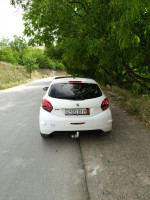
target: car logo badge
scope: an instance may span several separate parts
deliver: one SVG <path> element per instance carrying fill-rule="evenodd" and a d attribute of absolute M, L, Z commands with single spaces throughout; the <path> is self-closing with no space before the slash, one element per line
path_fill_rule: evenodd
<path fill-rule="evenodd" d="M 77 102 L 76 106 L 79 107 L 79 104 Z"/>

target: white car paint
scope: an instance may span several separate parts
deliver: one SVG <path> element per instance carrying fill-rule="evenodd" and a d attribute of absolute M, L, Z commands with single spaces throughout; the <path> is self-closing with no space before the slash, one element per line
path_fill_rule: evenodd
<path fill-rule="evenodd" d="M 75 131 L 96 130 L 101 130 L 105 132 L 111 131 L 112 129 L 112 116 L 111 111 L 109 106 L 104 112 L 101 108 L 101 105 L 103 101 L 106 97 L 102 91 L 102 96 L 95 98 L 83 100 L 70 100 L 54 98 L 49 96 L 49 92 L 52 85 L 52 84 L 63 83 L 67 83 L 70 81 L 82 81 L 82 83 L 88 83 L 97 84 L 93 79 L 79 78 L 75 78 L 68 77 L 70 78 L 66 78 L 54 79 L 50 84 L 49 88 L 43 98 L 50 102 L 53 107 L 52 111 L 48 112 L 42 108 L 42 106 L 41 105 L 39 118 L 40 132 L 44 135 L 49 135 L 54 132 L 57 131 Z M 65 109 L 75 109 L 78 108 L 89 108 L 90 110 L 90 115 L 65 115 Z M 82 123 L 80 124 L 70 124 L 72 123 Z"/>

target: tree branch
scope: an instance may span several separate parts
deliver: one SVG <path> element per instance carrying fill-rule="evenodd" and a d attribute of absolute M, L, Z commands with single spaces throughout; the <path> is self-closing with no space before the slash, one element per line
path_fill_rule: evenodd
<path fill-rule="evenodd" d="M 141 80 L 145 82 L 149 82 L 150 84 L 150 79 L 145 78 L 140 76 L 136 74 L 130 69 L 126 63 L 127 62 L 123 62 L 123 67 L 124 65 L 125 69 L 127 69 L 132 75 L 133 76 L 136 78 Z"/>
<path fill-rule="evenodd" d="M 130 72 L 130 71 L 126 66 L 126 64 L 124 64 L 124 66 L 126 70 L 128 75 L 137 83 L 142 87 L 150 92 L 150 88 L 145 85 L 140 81 L 135 78 Z"/>
<path fill-rule="evenodd" d="M 114 74 L 106 69 L 106 68 L 100 65 L 100 66 L 103 70 L 103 71 L 109 75 L 117 84 L 120 88 L 123 88 L 123 86 L 121 82 L 119 81 L 118 80 Z"/>
<path fill-rule="evenodd" d="M 86 0 L 84 0 L 85 3 L 89 11 L 90 9 L 91 11 L 91 8 L 88 4 Z"/>
<path fill-rule="evenodd" d="M 80 4 L 84 9 L 86 12 L 86 13 L 90 13 L 89 12 L 85 6 L 83 2 L 75 1 L 68 1 L 68 3 L 76 4 Z"/>

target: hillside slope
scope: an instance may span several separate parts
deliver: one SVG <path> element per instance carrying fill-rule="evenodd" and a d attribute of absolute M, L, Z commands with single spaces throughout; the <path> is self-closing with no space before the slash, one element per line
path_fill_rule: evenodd
<path fill-rule="evenodd" d="M 32 73 L 32 77 L 30 80 L 30 74 L 26 72 L 25 68 L 23 66 L 19 66 L 13 65 L 9 63 L 4 62 L 0 62 L 0 90 L 8 88 L 15 86 L 31 81 L 31 80 L 38 79 L 46 77 L 55 75 L 56 73 L 52 72 L 54 71 L 50 69 L 39 69 Z M 64 71 L 60 71 L 56 74 L 61 75 L 65 74 L 65 72 Z"/>

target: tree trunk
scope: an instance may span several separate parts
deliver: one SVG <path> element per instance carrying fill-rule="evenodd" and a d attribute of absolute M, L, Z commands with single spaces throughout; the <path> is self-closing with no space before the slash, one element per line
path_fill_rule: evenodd
<path fill-rule="evenodd" d="M 103 66 L 99 66 L 103 69 L 103 71 L 109 75 L 116 83 L 120 88 L 123 88 L 123 84 L 119 81 L 118 80 L 116 76 L 111 72 L 104 67 Z"/>

